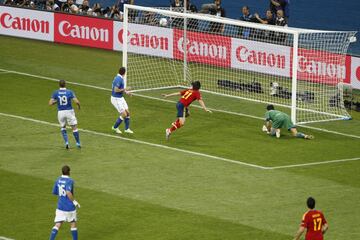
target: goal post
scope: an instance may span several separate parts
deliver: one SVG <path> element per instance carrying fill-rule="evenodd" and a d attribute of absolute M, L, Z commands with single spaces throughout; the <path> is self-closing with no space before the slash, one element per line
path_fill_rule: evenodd
<path fill-rule="evenodd" d="M 344 107 L 342 83 L 346 80 L 346 54 L 349 45 L 356 32 L 344 31 L 328 31 L 301 29 L 275 26 L 247 22 L 204 14 L 197 14 L 186 11 L 182 12 L 132 5 L 124 5 L 123 40 L 123 64 L 128 68 L 127 77 L 128 85 L 135 91 L 140 91 L 180 87 L 188 87 L 192 81 L 201 80 L 203 91 L 225 96 L 233 97 L 251 102 L 271 104 L 288 108 L 293 122 L 299 124 L 340 119 L 348 119 L 350 116 Z"/>

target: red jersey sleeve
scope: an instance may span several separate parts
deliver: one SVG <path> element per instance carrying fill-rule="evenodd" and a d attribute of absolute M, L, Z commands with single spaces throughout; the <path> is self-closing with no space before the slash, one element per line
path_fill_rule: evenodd
<path fill-rule="evenodd" d="M 194 91 L 193 93 L 195 98 L 198 100 L 201 100 L 202 98 L 200 91 Z"/>
<path fill-rule="evenodd" d="M 187 88 L 186 90 L 180 91 L 180 95 L 183 96 L 188 90 Z"/>
<path fill-rule="evenodd" d="M 308 226 L 308 221 L 307 214 L 309 212 L 307 212 L 305 213 L 304 214 L 302 218 L 301 225 L 301 226 L 305 228 L 309 227 Z"/>

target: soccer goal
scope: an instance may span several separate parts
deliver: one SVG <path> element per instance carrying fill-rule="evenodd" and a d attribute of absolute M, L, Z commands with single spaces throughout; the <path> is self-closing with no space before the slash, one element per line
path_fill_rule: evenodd
<path fill-rule="evenodd" d="M 134 91 L 138 91 L 189 86 L 190 82 L 197 80 L 201 81 L 203 91 L 254 102 L 269 103 L 291 109 L 291 117 L 294 123 L 300 124 L 351 118 L 344 106 L 343 82 L 346 78 L 346 55 L 349 44 L 355 39 L 355 32 L 310 30 L 266 25 L 246 22 L 209 15 L 175 11 L 131 5 L 125 5 L 124 12 L 123 37 L 123 63 L 127 68 L 127 83 Z"/>

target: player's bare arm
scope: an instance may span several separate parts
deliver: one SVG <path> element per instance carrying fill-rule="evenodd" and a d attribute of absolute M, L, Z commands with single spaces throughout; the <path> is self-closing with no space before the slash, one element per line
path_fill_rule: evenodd
<path fill-rule="evenodd" d="M 165 98 L 172 96 L 176 96 L 181 95 L 180 92 L 176 92 L 174 93 L 167 94 L 163 94 L 161 95 Z"/>
<path fill-rule="evenodd" d="M 203 109 L 207 112 L 212 113 L 212 111 L 208 109 L 207 108 L 205 105 L 204 101 L 200 99 L 199 101 L 198 99 L 199 103 Z"/>
<path fill-rule="evenodd" d="M 300 226 L 298 231 L 295 236 L 294 240 L 299 240 L 301 236 L 305 230 L 306 229 L 302 226 Z"/>
<path fill-rule="evenodd" d="M 325 223 L 322 228 L 322 233 L 325 234 L 328 229 L 328 225 L 329 224 Z"/>
<path fill-rule="evenodd" d="M 70 191 L 66 191 L 67 197 L 72 201 L 75 206 L 75 207 L 79 207 L 80 209 L 80 204 L 75 200 L 73 195 Z"/>
<path fill-rule="evenodd" d="M 81 107 L 80 108 L 80 103 L 78 99 L 77 98 L 73 98 L 73 100 L 78 107 L 79 111 Z"/>
<path fill-rule="evenodd" d="M 54 105 L 57 101 L 55 99 L 51 98 L 49 101 L 48 105 L 49 103 L 49 107 L 50 106 Z"/>

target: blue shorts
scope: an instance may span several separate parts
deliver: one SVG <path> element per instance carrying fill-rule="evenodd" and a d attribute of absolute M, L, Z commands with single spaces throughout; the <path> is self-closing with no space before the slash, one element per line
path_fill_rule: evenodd
<path fill-rule="evenodd" d="M 179 118 L 183 118 L 185 116 L 184 112 L 185 108 L 183 104 L 180 102 L 179 101 L 176 105 L 177 111 L 177 117 Z"/>

